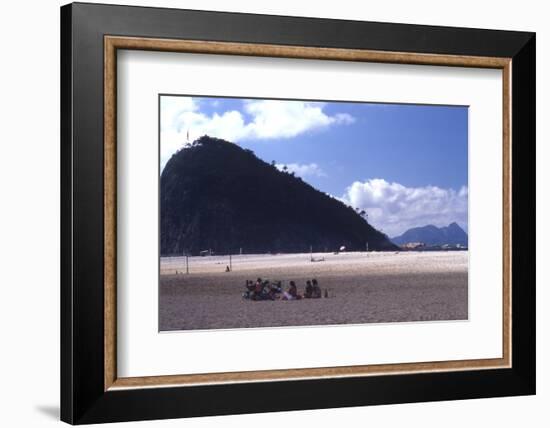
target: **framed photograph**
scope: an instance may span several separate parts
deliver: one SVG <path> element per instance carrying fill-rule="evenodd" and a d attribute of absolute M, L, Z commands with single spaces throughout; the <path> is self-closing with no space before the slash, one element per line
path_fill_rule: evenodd
<path fill-rule="evenodd" d="M 61 7 L 61 253 L 61 420 L 75 424 L 535 394 L 535 37 L 534 33 L 75 3 Z"/>

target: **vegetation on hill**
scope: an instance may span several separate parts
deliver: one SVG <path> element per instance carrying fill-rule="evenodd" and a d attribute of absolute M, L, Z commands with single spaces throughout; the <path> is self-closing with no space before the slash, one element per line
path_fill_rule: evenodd
<path fill-rule="evenodd" d="M 398 249 L 385 235 L 372 227 L 362 215 L 338 200 L 316 189 L 291 173 L 278 170 L 274 163 L 270 164 L 261 160 L 251 151 L 224 140 L 203 136 L 192 144 L 175 153 L 167 163 L 161 175 L 160 189 L 161 231 L 161 255 L 191 254 L 196 255 L 205 250 L 211 250 L 217 254 L 239 253 L 299 252 L 320 251 L 336 251 L 343 245 L 348 250 L 364 250 L 367 244 L 370 250 L 393 250 Z"/>

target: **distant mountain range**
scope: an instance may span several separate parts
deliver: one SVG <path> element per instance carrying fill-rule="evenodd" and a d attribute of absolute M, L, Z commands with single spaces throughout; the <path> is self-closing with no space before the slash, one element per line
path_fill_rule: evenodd
<path fill-rule="evenodd" d="M 448 226 L 439 228 L 433 225 L 429 225 L 421 227 L 411 228 L 401 235 L 391 239 L 393 243 L 400 246 L 409 243 L 423 243 L 428 246 L 435 246 L 450 245 L 454 246 L 459 245 L 464 247 L 468 247 L 468 235 L 455 221 Z"/>
<path fill-rule="evenodd" d="M 292 173 L 279 170 L 274 162 L 270 164 L 260 159 L 251 151 L 224 140 L 204 136 L 180 150 L 171 157 L 164 168 L 160 180 L 160 211 L 161 255 L 196 254 L 210 250 L 217 254 L 285 252 L 310 252 L 310 245 L 314 251 L 337 251 L 342 245 L 348 250 L 364 250 L 367 242 L 370 250 L 398 250 L 397 246 L 392 243 L 387 236 L 372 227 L 362 215 L 340 201 L 314 188 Z"/>

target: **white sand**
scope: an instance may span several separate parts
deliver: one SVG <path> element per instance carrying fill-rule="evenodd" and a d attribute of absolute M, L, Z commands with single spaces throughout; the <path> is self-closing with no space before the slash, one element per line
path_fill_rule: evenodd
<path fill-rule="evenodd" d="M 232 272 L 226 273 L 225 269 L 229 262 L 229 256 L 189 257 L 189 274 L 186 274 L 186 258 L 161 258 L 160 313 L 160 330 L 169 330 L 312 325 L 331 324 L 466 319 L 468 303 L 467 269 L 468 252 L 426 252 L 313 254 L 314 259 L 326 259 L 311 263 L 309 254 L 259 255 L 232 255 Z M 329 289 L 329 298 L 294 301 L 248 301 L 241 298 L 246 279 L 254 280 L 258 278 L 283 281 L 285 289 L 291 279 L 297 282 L 299 292 L 303 293 L 306 279 L 317 278 L 322 289 Z"/>

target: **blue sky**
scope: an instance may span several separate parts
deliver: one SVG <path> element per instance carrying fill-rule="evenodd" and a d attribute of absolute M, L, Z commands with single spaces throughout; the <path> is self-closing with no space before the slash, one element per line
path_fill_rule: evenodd
<path fill-rule="evenodd" d="M 174 152 L 186 144 L 188 131 L 190 142 L 204 134 L 222 138 L 254 151 L 258 157 L 268 162 L 275 161 L 279 168 L 285 166 L 315 187 L 355 207 L 366 210 L 371 224 L 391 236 L 396 236 L 411 227 L 429 225 L 444 226 L 455 220 L 467 231 L 468 147 L 468 107 L 332 102 L 320 102 L 167 96 L 161 96 L 161 169 Z"/>

